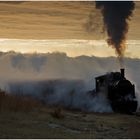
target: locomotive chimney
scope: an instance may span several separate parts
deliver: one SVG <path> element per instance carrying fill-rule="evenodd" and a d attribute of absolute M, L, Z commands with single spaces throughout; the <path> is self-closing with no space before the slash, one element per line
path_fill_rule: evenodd
<path fill-rule="evenodd" d="M 120 69 L 122 78 L 126 77 L 125 76 L 125 69 L 121 68 L 123 69 Z"/>

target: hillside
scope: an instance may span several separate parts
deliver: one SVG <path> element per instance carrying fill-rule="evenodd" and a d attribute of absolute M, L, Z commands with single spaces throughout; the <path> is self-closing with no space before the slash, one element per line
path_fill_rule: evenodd
<path fill-rule="evenodd" d="M 45 107 L 38 110 L 29 112 L 11 112 L 5 111 L 7 112 L 1 112 L 0 117 L 0 138 L 108 138 L 140 138 L 140 119 L 138 115 L 126 115 L 111 113 L 84 113 L 77 111 L 59 110 L 59 113 L 57 112 L 58 108 L 51 107 Z"/>

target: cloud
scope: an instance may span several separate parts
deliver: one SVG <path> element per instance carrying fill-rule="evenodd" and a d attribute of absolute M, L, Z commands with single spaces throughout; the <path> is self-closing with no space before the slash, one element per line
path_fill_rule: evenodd
<path fill-rule="evenodd" d="M 59 1 L 60 2 L 40 1 L 35 2 L 31 1 L 27 1 L 29 2 L 22 2 L 18 3 L 20 2 L 1 2 L 0 5 L 0 13 L 1 17 L 0 24 L 1 25 L 0 32 L 0 36 L 3 37 L 8 38 L 31 39 L 87 39 L 102 39 L 102 35 L 101 34 L 97 34 L 96 28 L 100 28 L 99 26 L 101 22 L 99 11 L 95 10 L 95 6 L 94 2 L 90 2 L 86 1 L 82 3 L 78 1 L 69 1 L 65 2 Z M 139 19 L 140 14 L 139 13 L 140 11 L 138 7 L 139 7 L 139 2 L 135 2 L 136 4 L 136 10 L 135 10 L 133 19 L 130 25 L 130 29 L 128 37 L 130 39 L 139 39 L 139 34 L 138 30 L 139 26 Z M 89 30 L 94 30 L 91 34 L 86 31 L 91 31 Z M 82 25 L 86 24 L 86 29 L 88 30 L 85 30 L 85 26 Z M 94 11 L 92 15 L 91 11 Z"/>

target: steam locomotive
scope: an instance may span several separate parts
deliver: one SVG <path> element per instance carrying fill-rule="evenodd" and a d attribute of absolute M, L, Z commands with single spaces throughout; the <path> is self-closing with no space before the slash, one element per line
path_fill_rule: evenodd
<path fill-rule="evenodd" d="M 112 72 L 108 74 L 100 76 L 95 78 L 96 87 L 95 92 L 97 93 L 101 92 L 102 89 L 104 89 L 104 93 L 105 92 L 108 99 L 114 112 L 127 113 L 132 113 L 136 111 L 138 104 L 138 103 L 135 96 L 135 87 L 130 81 L 125 78 L 125 72 L 122 68 L 120 72 Z"/>

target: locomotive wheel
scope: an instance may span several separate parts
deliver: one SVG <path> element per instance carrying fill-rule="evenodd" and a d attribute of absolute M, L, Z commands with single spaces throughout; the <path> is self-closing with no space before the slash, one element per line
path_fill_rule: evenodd
<path fill-rule="evenodd" d="M 114 112 L 124 113 L 131 114 L 134 112 L 136 112 L 137 106 L 138 105 L 137 101 L 113 101 L 111 104 L 112 108 Z"/>

